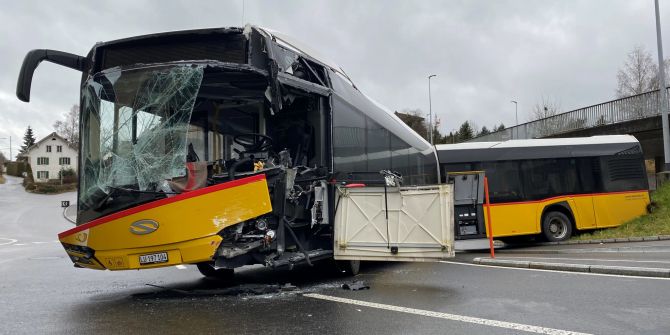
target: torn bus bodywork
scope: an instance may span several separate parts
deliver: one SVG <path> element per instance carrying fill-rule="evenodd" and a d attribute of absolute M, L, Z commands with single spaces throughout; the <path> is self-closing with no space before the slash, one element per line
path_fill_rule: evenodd
<path fill-rule="evenodd" d="M 333 257 L 336 243 L 341 259 L 400 259 L 404 251 L 410 259 L 422 259 L 426 249 L 433 259 L 453 256 L 453 236 L 445 226 L 449 215 L 439 208 L 445 205 L 445 186 L 427 187 L 439 182 L 437 162 L 433 148 L 390 113 L 362 94 L 339 67 L 276 32 L 253 26 L 242 28 L 209 29 L 155 34 L 96 44 L 86 57 L 49 50 L 33 50 L 25 58 L 17 87 L 17 97 L 29 101 L 32 75 L 38 64 L 44 60 L 82 71 L 78 207 L 77 226 L 58 235 L 76 266 L 114 270 L 147 268 L 187 263 L 196 264 L 205 275 L 229 274 L 231 269 L 251 263 L 277 267 Z M 348 184 L 362 182 L 385 186 L 372 193 L 359 197 L 346 190 Z M 371 220 L 358 220 L 359 227 L 348 231 L 334 225 L 357 213 Z M 422 221 L 426 211 L 435 213 L 439 223 L 430 229 Z M 378 213 L 389 198 L 397 202 L 392 209 L 385 204 L 385 222 Z M 340 214 L 339 200 L 346 198 L 342 203 L 353 212 Z M 388 183 L 389 179 L 403 179 L 403 185 Z M 374 206 L 360 204 L 374 198 Z M 408 241 L 405 246 L 398 253 L 398 245 Z M 360 236 L 373 236 L 371 243 Z M 386 234 L 379 233 L 385 223 Z"/>

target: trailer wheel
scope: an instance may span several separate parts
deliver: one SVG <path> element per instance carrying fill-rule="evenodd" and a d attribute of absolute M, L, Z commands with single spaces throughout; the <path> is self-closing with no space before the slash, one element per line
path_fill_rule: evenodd
<path fill-rule="evenodd" d="M 360 267 L 360 261 L 358 260 L 347 260 L 345 261 L 336 261 L 336 266 L 338 270 L 346 275 L 351 276 L 355 276 L 359 273 Z"/>
<path fill-rule="evenodd" d="M 569 218 L 563 213 L 556 211 L 552 211 L 545 214 L 542 224 L 542 234 L 548 241 L 553 242 L 564 241 L 568 239 L 572 234 L 572 224 Z"/>
<path fill-rule="evenodd" d="M 211 278 L 230 280 L 234 277 L 234 269 L 222 268 L 216 269 L 213 262 L 203 262 L 197 264 L 197 268 L 202 275 L 206 277 Z"/>

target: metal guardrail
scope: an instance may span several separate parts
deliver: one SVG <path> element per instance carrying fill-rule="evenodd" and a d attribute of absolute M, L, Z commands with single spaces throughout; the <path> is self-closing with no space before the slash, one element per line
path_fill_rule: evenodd
<path fill-rule="evenodd" d="M 655 90 L 632 96 L 598 104 L 563 113 L 511 127 L 503 130 L 474 138 L 468 142 L 503 141 L 513 139 L 529 139 L 547 137 L 580 130 L 658 116 L 660 99 L 659 94 L 660 90 Z M 670 87 L 666 87 L 668 91 L 670 96 Z"/>

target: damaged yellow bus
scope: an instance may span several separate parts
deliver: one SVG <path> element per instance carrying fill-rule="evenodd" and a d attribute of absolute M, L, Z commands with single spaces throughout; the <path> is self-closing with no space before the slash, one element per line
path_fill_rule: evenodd
<path fill-rule="evenodd" d="M 47 61 L 82 72 L 80 121 L 79 180 L 76 227 L 59 234 L 60 241 L 76 267 L 116 270 L 141 269 L 194 263 L 205 276 L 229 277 L 237 267 L 252 264 L 280 267 L 334 258 L 346 272 L 356 274 L 360 260 L 429 261 L 453 257 L 453 220 L 450 207 L 451 186 L 439 184 L 439 171 L 435 149 L 391 113 L 360 92 L 342 69 L 291 38 L 269 29 L 248 25 L 243 28 L 205 29 L 162 33 L 97 43 L 85 57 L 42 48 L 26 54 L 17 85 L 17 98 L 28 103 L 33 74 L 40 62 Z"/>
<path fill-rule="evenodd" d="M 549 241 L 564 241 L 578 231 L 616 226 L 646 213 L 650 202 L 647 177 L 640 143 L 631 135 L 612 135 L 577 138 L 513 140 L 501 142 L 471 142 L 456 144 L 437 145 L 437 150 L 444 179 L 452 172 L 471 171 L 484 171 L 489 181 L 491 207 L 492 237 L 512 241 L 514 237 L 538 235 Z M 461 234 L 456 226 L 456 237 L 462 239 L 487 237 L 485 229 L 473 229 Z"/>

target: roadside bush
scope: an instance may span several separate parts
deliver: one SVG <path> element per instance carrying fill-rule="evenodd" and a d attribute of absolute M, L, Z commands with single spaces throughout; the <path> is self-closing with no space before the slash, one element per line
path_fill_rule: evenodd
<path fill-rule="evenodd" d="M 64 184 L 67 183 L 76 183 L 77 181 L 77 175 L 73 168 L 69 168 L 64 170 L 59 171 L 58 178 L 59 179 L 61 179 L 61 174 L 62 176 L 62 180 Z"/>
<path fill-rule="evenodd" d="M 60 181 L 56 182 L 51 181 L 46 183 L 34 183 L 25 188 L 33 193 L 44 194 L 53 194 L 74 191 L 78 188 L 76 183 L 65 184 L 61 185 Z"/>
<path fill-rule="evenodd" d="M 33 173 L 26 173 L 26 177 L 23 178 L 22 184 L 26 190 L 34 189 L 34 187 L 30 186 L 34 184 L 34 180 L 32 174 Z M 31 187 L 30 189 L 28 188 Z"/>

